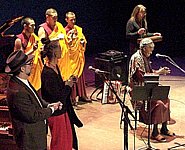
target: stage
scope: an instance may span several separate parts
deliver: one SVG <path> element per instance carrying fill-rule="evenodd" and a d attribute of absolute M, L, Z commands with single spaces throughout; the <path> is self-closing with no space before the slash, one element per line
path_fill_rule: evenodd
<path fill-rule="evenodd" d="M 84 128 L 76 128 L 77 133 L 79 142 L 79 150 L 124 150 L 124 136 L 123 123 L 122 125 L 122 129 L 120 129 L 121 109 L 119 103 L 111 104 L 102 104 L 100 100 L 98 100 L 91 103 L 80 103 L 76 109 L 78 115 L 84 123 Z M 176 136 L 174 137 L 167 137 L 167 142 L 163 143 L 159 143 L 155 141 L 151 140 L 150 142 L 152 147 L 157 148 L 161 150 L 166 150 L 171 147 L 176 146 L 175 142 L 182 144 L 185 144 L 185 116 L 184 112 L 185 104 L 185 75 L 180 71 L 174 67 L 160 60 L 154 67 L 165 65 L 169 66 L 172 70 L 171 75 L 163 76 L 159 76 L 160 84 L 170 86 L 170 94 L 169 94 L 171 109 L 171 120 L 168 127 L 171 131 L 175 132 Z M 146 147 L 147 141 L 147 136 L 148 126 L 138 122 L 137 129 L 135 133 L 129 129 L 128 140 L 128 149 L 133 150 L 135 144 L 135 149 Z M 91 56 L 91 58 L 86 58 L 86 65 L 85 70 L 87 86 L 87 91 L 89 97 L 95 89 L 94 82 L 94 72 L 87 69 L 89 65 L 94 66 L 94 60 Z M 125 104 L 133 111 L 128 95 L 126 95 L 126 99 Z M 175 59 L 176 63 L 183 67 L 184 59 Z M 96 100 L 97 91 L 92 98 Z M 134 121 L 131 121 L 131 123 L 134 128 Z M 185 149 L 185 147 L 180 147 L 177 149 Z M 130 116 L 129 119 L 133 120 Z M 101 95 L 98 96 L 101 97 Z"/>
<path fill-rule="evenodd" d="M 84 128 L 76 128 L 78 136 L 79 144 L 79 149 L 82 150 L 120 150 L 124 149 L 123 145 L 124 134 L 123 129 L 120 129 L 120 124 L 121 108 L 118 103 L 114 104 L 101 104 L 101 101 L 98 100 L 91 103 L 87 103 L 78 105 L 76 111 L 79 116 L 84 124 Z M 176 145 L 173 143 L 177 142 L 181 144 L 185 143 L 185 121 L 184 117 L 185 97 L 185 77 L 175 76 L 160 76 L 160 83 L 163 85 L 170 85 L 171 89 L 170 90 L 170 94 L 171 116 L 172 120 L 169 124 L 168 128 L 176 133 L 176 137 L 167 138 L 167 142 L 163 143 L 157 143 L 151 140 L 151 146 L 163 150 L 165 150 Z M 129 127 L 128 144 L 129 150 L 134 149 L 134 137 L 135 139 L 135 149 L 147 146 L 142 140 L 143 139 L 147 144 L 147 130 L 148 132 L 147 126 L 141 123 L 138 123 L 138 127 L 135 133 L 135 138 L 134 135 L 134 131 L 131 131 Z M 91 94 L 94 89 L 95 88 L 91 86 L 87 86 L 88 95 Z M 129 96 L 127 95 L 125 104 L 132 110 L 129 100 Z M 145 132 L 141 135 L 142 131 L 146 126 Z M 177 149 L 185 149 L 185 147 L 180 147 Z M 134 127 L 134 123 L 135 122 L 131 121 L 131 122 Z M 96 98 L 96 94 L 94 94 L 94 99 Z M 131 120 L 133 119 L 130 117 Z"/>
<path fill-rule="evenodd" d="M 80 102 L 78 106 L 74 108 L 76 112 L 82 121 L 84 125 L 82 128 L 76 128 L 77 134 L 78 136 L 79 150 L 124 150 L 124 131 L 123 129 L 124 125 L 122 122 L 122 127 L 120 130 L 121 111 L 122 113 L 119 103 L 109 104 L 102 104 L 101 101 L 96 99 L 97 94 L 98 92 L 94 93 L 92 98 L 94 99 L 92 103 L 84 103 Z M 174 137 L 167 137 L 167 142 L 163 143 L 159 143 L 155 141 L 151 140 L 150 142 L 152 147 L 162 150 L 166 150 L 169 148 L 178 145 L 174 143 L 185 144 L 185 117 L 184 113 L 185 103 L 185 75 L 178 69 L 162 61 L 157 61 L 158 64 L 152 64 L 157 68 L 161 66 L 166 66 L 170 67 L 172 71 L 170 75 L 164 76 L 160 76 L 159 80 L 162 85 L 170 86 L 170 91 L 169 95 L 171 108 L 171 120 L 168 127 L 171 131 L 175 132 L 176 136 Z M 147 146 L 147 136 L 148 126 L 139 122 L 138 122 L 136 131 L 128 129 L 128 149 L 130 150 L 139 149 Z M 95 77 L 94 72 L 87 69 L 90 65 L 94 66 L 94 57 L 87 57 L 86 60 L 85 73 L 86 77 L 87 93 L 89 97 L 95 89 Z M 181 58 L 182 59 L 175 59 L 176 63 L 183 67 L 185 63 L 185 59 Z M 133 111 L 132 107 L 130 103 L 130 98 L 127 93 L 126 98 L 125 105 L 129 107 Z M 134 123 L 133 118 L 129 116 L 132 125 L 134 128 Z M 50 142 L 50 135 L 48 135 L 48 146 Z M 185 147 L 180 147 L 176 149 L 184 149 Z M 98 97 L 101 98 L 101 93 Z M 121 100 L 123 97 L 121 94 Z"/>

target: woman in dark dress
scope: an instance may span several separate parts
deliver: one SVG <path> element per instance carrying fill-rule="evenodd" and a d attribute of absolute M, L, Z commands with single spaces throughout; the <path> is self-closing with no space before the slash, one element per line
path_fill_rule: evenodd
<path fill-rule="evenodd" d="M 146 16 L 146 7 L 140 4 L 140 5 L 135 6 L 135 7 L 132 12 L 131 16 L 127 23 L 126 28 L 126 38 L 129 39 L 130 55 L 132 55 L 138 49 L 139 49 L 137 42 L 137 39 L 140 38 L 149 37 L 154 35 L 159 36 L 162 34 L 158 33 L 149 33 L 148 30 Z"/>
<path fill-rule="evenodd" d="M 45 43 L 44 49 L 41 54 L 42 58 L 43 58 L 47 57 L 47 61 L 44 66 L 41 76 L 41 92 L 43 99 L 44 99 L 49 102 L 54 102 L 61 101 L 63 105 L 61 110 L 56 111 L 48 120 L 49 127 L 51 132 L 51 140 L 50 149 L 53 150 L 59 149 L 62 150 L 72 150 L 72 148 L 76 150 L 78 150 L 78 145 L 74 124 L 79 127 L 82 127 L 83 125 L 76 115 L 71 103 L 70 97 L 71 89 L 72 85 L 73 87 L 73 82 L 72 78 L 68 81 L 64 82 L 63 80 L 57 64 L 59 58 L 60 60 L 61 56 L 61 49 L 58 41 L 54 41 L 50 42 L 50 41 Z"/>

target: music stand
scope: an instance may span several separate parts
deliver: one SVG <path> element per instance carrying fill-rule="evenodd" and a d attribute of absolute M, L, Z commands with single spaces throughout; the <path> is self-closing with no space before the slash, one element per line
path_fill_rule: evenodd
<path fill-rule="evenodd" d="M 146 103 L 149 103 L 147 110 L 148 111 L 149 109 L 149 114 L 148 119 L 149 123 L 148 124 L 148 142 L 146 150 L 150 150 L 155 149 L 151 147 L 150 142 L 150 133 L 151 117 L 151 110 L 150 112 L 151 106 L 151 100 L 157 100 L 162 99 L 160 100 L 166 99 L 168 98 L 169 90 L 170 90 L 170 86 L 158 86 L 154 84 L 147 84 L 144 86 L 135 86 L 133 87 L 133 91 L 132 100 L 135 102 L 139 100 L 144 100 L 148 102 Z"/>

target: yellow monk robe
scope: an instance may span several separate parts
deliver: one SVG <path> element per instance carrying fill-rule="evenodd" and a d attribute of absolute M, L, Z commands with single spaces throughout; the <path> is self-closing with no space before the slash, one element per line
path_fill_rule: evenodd
<path fill-rule="evenodd" d="M 79 77 L 80 77 L 83 71 L 85 63 L 85 58 L 84 53 L 86 49 L 86 45 L 87 41 L 86 41 L 85 37 L 82 32 L 82 28 L 76 25 L 75 24 L 73 31 L 74 29 L 74 33 L 71 34 L 70 30 L 67 35 L 68 39 L 68 47 L 70 55 L 71 65 L 71 71 L 72 75 Z"/>
<path fill-rule="evenodd" d="M 60 40 L 59 41 L 62 51 L 61 58 L 60 60 L 59 58 L 58 65 L 61 72 L 62 77 L 64 81 L 68 80 L 72 74 L 71 73 L 69 53 L 66 43 L 67 38 L 66 36 L 66 32 L 62 24 L 58 22 L 57 21 L 54 29 L 50 35 L 49 34 L 49 39 L 56 38 L 61 34 L 64 34 L 64 39 Z"/>
<path fill-rule="evenodd" d="M 31 72 L 31 74 L 28 79 L 32 85 L 36 90 L 39 90 L 41 87 L 41 74 L 43 67 L 42 61 L 41 59 L 40 52 L 42 45 L 42 44 L 38 36 L 37 36 L 33 33 L 32 33 L 29 39 L 28 45 L 27 46 L 25 50 L 24 49 L 24 53 L 29 54 L 27 55 L 31 54 L 34 55 L 33 64 Z M 35 43 L 38 43 L 38 48 L 34 51 L 33 52 L 33 47 Z"/>

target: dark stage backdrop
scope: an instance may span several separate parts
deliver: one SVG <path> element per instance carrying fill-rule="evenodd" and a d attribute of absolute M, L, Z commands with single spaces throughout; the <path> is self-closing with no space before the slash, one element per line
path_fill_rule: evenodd
<path fill-rule="evenodd" d="M 125 29 L 127 21 L 130 17 L 132 11 L 134 7 L 138 4 L 142 4 L 147 7 L 147 16 L 149 31 L 152 32 L 161 32 L 164 38 L 162 42 L 157 43 L 155 53 L 159 53 L 168 55 L 173 56 L 185 56 L 185 50 L 184 46 L 185 36 L 185 23 L 184 18 L 185 0 L 139 0 L 135 1 L 131 0 L 36 0 L 24 0 L 0 0 L 0 24 L 13 17 L 14 16 L 29 16 L 35 19 L 37 28 L 39 24 L 45 21 L 45 16 L 44 16 L 46 9 L 51 7 L 55 8 L 58 12 L 59 16 L 59 21 L 65 26 L 66 24 L 64 19 L 66 11 L 74 11 L 77 16 L 77 24 L 82 27 L 86 36 L 88 42 L 86 54 L 87 55 L 100 53 L 112 49 L 125 52 L 125 54 L 128 50 L 128 42 L 125 37 Z M 2 44 L 0 42 L 0 58 L 1 64 L 7 55 L 3 53 L 9 53 L 12 51 L 12 47 L 2 48 Z M 19 22 L 6 32 L 9 33 L 17 34 L 21 32 L 20 22 Z"/>

